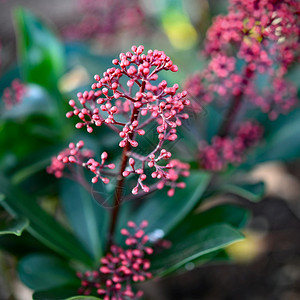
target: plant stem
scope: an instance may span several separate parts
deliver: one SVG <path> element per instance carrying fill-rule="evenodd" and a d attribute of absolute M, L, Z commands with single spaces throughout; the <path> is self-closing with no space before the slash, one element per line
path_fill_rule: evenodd
<path fill-rule="evenodd" d="M 220 127 L 218 132 L 218 136 L 223 137 L 227 136 L 231 129 L 238 112 L 241 106 L 243 98 L 244 93 L 244 89 L 246 88 L 249 83 L 250 80 L 254 73 L 252 69 L 251 69 L 247 66 L 241 86 L 239 93 L 235 95 L 234 99 L 233 99 L 227 112 Z"/>
<path fill-rule="evenodd" d="M 131 147 L 130 143 L 128 141 L 126 145 L 123 149 L 121 160 L 121 164 L 119 174 L 117 178 L 117 183 L 115 191 L 114 200 L 114 204 L 111 216 L 109 231 L 108 239 L 108 243 L 107 250 L 109 250 L 111 245 L 113 244 L 113 239 L 116 227 L 120 209 L 120 206 L 122 202 L 122 192 L 125 179 L 126 178 L 122 175 L 126 168 L 129 157 L 128 156 L 128 152 L 130 151 Z M 130 122 L 132 123 L 134 121 L 138 119 L 139 112 L 138 108 L 134 107 L 132 113 Z M 140 88 L 140 92 L 143 93 L 145 88 L 146 82 L 147 81 L 143 81 Z M 134 136 L 134 132 L 129 133 L 129 139 L 132 139 Z"/>

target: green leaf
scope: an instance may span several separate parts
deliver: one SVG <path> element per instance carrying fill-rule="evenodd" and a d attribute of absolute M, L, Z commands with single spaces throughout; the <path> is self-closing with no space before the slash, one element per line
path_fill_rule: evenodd
<path fill-rule="evenodd" d="M 245 208 L 230 204 L 222 204 L 224 205 L 217 206 L 197 214 L 190 214 L 170 233 L 168 237 L 171 241 L 176 243 L 180 243 L 181 237 L 192 233 L 200 230 L 208 226 L 214 225 L 220 223 L 227 224 L 235 228 L 239 229 L 245 226 L 250 216 L 250 212 Z"/>
<path fill-rule="evenodd" d="M 16 29 L 18 50 L 20 64 L 23 70 L 23 74 L 26 81 L 39 84 L 49 90 L 57 90 L 57 81 L 64 71 L 64 64 L 65 60 L 64 53 L 64 49 L 61 43 L 50 28 L 43 23 L 40 19 L 27 10 L 22 8 L 17 8 L 14 12 L 14 20 Z"/>
<path fill-rule="evenodd" d="M 17 236 L 20 236 L 24 230 L 28 227 L 29 223 L 30 222 L 26 219 L 24 218 L 20 218 L 18 219 L 17 219 L 5 224 L 1 224 L 0 231 L 0 235 L 13 234 Z"/>
<path fill-rule="evenodd" d="M 10 185 L 4 176 L 0 174 L 0 179 L 1 183 L 0 188 L 0 193 L 4 194 L 7 197 L 1 203 L 10 214 L 15 217 L 22 217 L 27 218 L 29 222 L 28 231 L 41 242 L 53 250 L 59 253 L 69 259 L 74 259 L 89 265 L 92 263 L 91 258 L 77 239 L 53 218 L 40 207 L 32 197 L 28 196 L 21 190 L 18 187 Z"/>
<path fill-rule="evenodd" d="M 99 260 L 103 255 L 107 231 L 109 213 L 104 207 L 100 206 L 90 193 L 83 188 L 79 184 L 69 180 L 63 180 L 61 187 L 61 198 L 64 211 L 75 233 L 87 250 L 94 258 L 95 262 L 99 262 Z"/>
<path fill-rule="evenodd" d="M 36 252 L 51 253 L 51 249 L 47 248 L 46 246 L 42 244 L 29 233 L 27 232 L 29 231 L 24 231 L 21 236 L 9 235 L 4 235 L 0 236 L 0 249 L 10 253 L 18 258 L 24 257 L 24 256 L 34 252 Z"/>
<path fill-rule="evenodd" d="M 35 254 L 35 253 L 24 257 L 20 261 L 18 265 L 18 273 L 20 278 L 25 285 L 34 290 L 37 291 L 48 289 L 55 287 L 69 284 L 74 283 L 80 285 L 80 280 L 76 277 L 75 272 L 67 265 L 65 261 L 53 256 L 45 254 Z"/>
<path fill-rule="evenodd" d="M 203 193 L 205 190 L 209 182 L 211 177 L 209 173 L 196 171 L 192 171 L 190 176 L 185 180 L 186 184 L 186 189 L 176 189 L 174 197 L 168 197 L 165 190 L 157 193 L 146 201 L 137 212 L 133 215 L 131 219 L 138 224 L 144 220 L 148 220 L 149 226 L 145 229 L 148 234 L 158 229 L 162 230 L 166 236 L 186 215 L 190 213 L 199 202 Z"/>
<path fill-rule="evenodd" d="M 55 288 L 35 292 L 33 295 L 33 300 L 64 300 L 79 297 L 77 291 L 80 286 L 70 285 L 65 285 L 67 286 L 63 286 Z M 89 299 L 89 296 L 85 296 L 88 297 L 85 299 Z M 93 298 L 90 300 L 94 300 Z M 95 298 L 98 299 L 100 298 Z"/>
<path fill-rule="evenodd" d="M 250 183 L 245 182 L 235 183 L 229 183 L 225 184 L 221 187 L 221 191 L 226 192 L 227 192 L 240 196 L 253 202 L 257 202 L 261 200 L 265 194 L 265 186 L 264 182 L 260 181 L 262 182 Z"/>
<path fill-rule="evenodd" d="M 224 224 L 218 224 L 207 227 L 188 235 L 181 235 L 181 240 L 179 243 L 173 244 L 171 248 L 162 252 L 161 254 L 157 254 L 152 260 L 151 269 L 155 276 L 162 277 L 174 272 L 180 268 L 185 266 L 187 263 L 192 262 L 201 257 L 217 250 L 225 247 L 228 245 L 243 239 L 242 234 L 228 225 Z"/>
<path fill-rule="evenodd" d="M 270 161 L 289 161 L 298 158 L 300 155 L 300 109 L 298 109 L 286 116 L 281 117 L 274 125 L 277 130 L 272 131 L 269 136 L 267 136 L 265 143 L 257 148 L 253 153 L 249 154 L 247 161 L 241 165 L 241 168 L 248 169 L 259 163 Z"/>

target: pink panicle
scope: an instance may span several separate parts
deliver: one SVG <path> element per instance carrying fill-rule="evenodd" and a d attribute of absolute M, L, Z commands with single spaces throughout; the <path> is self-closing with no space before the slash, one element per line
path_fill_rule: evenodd
<path fill-rule="evenodd" d="M 251 103 L 261 108 L 262 112 L 267 113 L 271 119 L 275 119 L 279 114 L 284 114 L 291 110 L 297 103 L 295 89 L 284 77 L 292 63 L 299 60 L 300 10 L 300 2 L 293 0 L 276 1 L 272 0 L 230 0 L 229 13 L 224 16 L 219 16 L 215 18 L 213 23 L 207 33 L 204 52 L 211 60 L 206 69 L 199 75 L 194 75 L 187 80 L 185 87 L 189 92 L 190 96 L 196 98 L 199 106 L 218 98 L 223 103 L 243 94 L 243 100 Z M 265 86 L 268 88 L 261 88 L 260 82 L 262 78 L 266 81 Z M 237 61 L 240 67 L 236 67 Z M 279 90 L 277 94 L 275 87 Z"/>
<path fill-rule="evenodd" d="M 92 179 L 92 183 L 98 182 L 99 177 L 105 184 L 109 183 L 109 179 L 106 177 L 102 177 L 103 173 L 105 173 L 104 168 L 109 169 L 114 169 L 116 165 L 112 164 L 105 164 L 107 157 L 107 153 L 103 152 L 101 156 L 101 162 L 96 161 L 95 159 L 91 158 L 94 154 L 91 150 L 85 149 L 81 149 L 85 146 L 83 141 L 80 141 L 76 144 L 70 143 L 68 148 L 62 151 L 57 157 L 53 157 L 51 164 L 47 169 L 47 173 L 54 174 L 58 178 L 63 177 L 65 168 L 70 165 L 75 164 L 86 168 L 90 170 L 95 175 Z"/>
<path fill-rule="evenodd" d="M 144 221 L 138 226 L 133 222 L 129 221 L 128 224 L 128 229 L 122 229 L 120 233 L 126 237 L 125 245 L 127 245 L 126 249 L 112 244 L 109 254 L 108 252 L 101 260 L 101 265 L 99 269 L 95 271 L 90 271 L 83 273 L 78 273 L 77 275 L 81 280 L 81 287 L 78 292 L 81 294 L 88 295 L 95 291 L 102 297 L 107 300 L 114 299 L 139 299 L 143 295 L 142 291 L 134 292 L 132 288 L 132 282 L 142 282 L 152 277 L 150 270 L 150 261 L 144 256 L 153 254 L 153 249 L 147 245 L 149 238 L 144 232 L 144 228 L 148 225 L 148 221 Z"/>
<path fill-rule="evenodd" d="M 85 127 L 90 134 L 94 127 L 105 125 L 115 131 L 120 137 L 119 147 L 128 151 L 129 165 L 121 174 L 124 178 L 134 173 L 137 177 L 137 184 L 132 190 L 132 194 L 138 194 L 140 190 L 147 193 L 152 189 L 145 183 L 147 177 L 145 167 L 152 169 L 152 179 L 159 179 L 158 187 L 171 186 L 171 190 L 168 194 L 172 197 L 175 187 L 183 188 L 184 184 L 175 182 L 180 175 L 187 174 L 188 165 L 178 162 L 168 163 L 172 154 L 162 147 L 167 140 L 171 142 L 177 140 L 177 129 L 189 115 L 182 110 L 191 103 L 186 97 L 187 91 L 178 92 L 179 85 L 175 84 L 169 87 L 165 79 L 157 83 L 159 78 L 158 73 L 163 70 L 177 72 L 178 68 L 163 51 L 153 50 L 144 53 L 144 47 L 140 45 L 131 47 L 132 52 L 121 53 L 118 59 L 113 60 L 114 67 L 107 69 L 102 76 L 98 74 L 94 76 L 96 82 L 92 84 L 92 90 L 77 94 L 78 100 L 70 100 L 71 111 L 67 113 L 68 119 L 76 115 L 80 121 L 76 124 L 77 128 Z M 139 142 L 149 131 L 149 127 L 152 135 L 156 134 L 157 143 L 149 153 L 141 154 L 139 147 Z"/>
<path fill-rule="evenodd" d="M 26 85 L 25 85 L 18 79 L 14 79 L 11 84 L 11 86 L 4 89 L 3 96 L 3 101 L 5 105 L 6 109 L 11 109 L 16 105 L 22 102 L 22 98 L 23 99 L 25 95 L 27 90 Z"/>
<path fill-rule="evenodd" d="M 225 169 L 228 164 L 237 164 L 241 163 L 245 153 L 245 151 L 254 146 L 262 138 L 263 132 L 262 127 L 249 121 L 241 125 L 240 125 L 236 132 L 235 137 L 231 138 L 229 137 L 214 137 L 211 145 L 206 145 L 200 149 L 200 163 L 203 168 L 208 170 L 215 171 L 219 171 Z"/>

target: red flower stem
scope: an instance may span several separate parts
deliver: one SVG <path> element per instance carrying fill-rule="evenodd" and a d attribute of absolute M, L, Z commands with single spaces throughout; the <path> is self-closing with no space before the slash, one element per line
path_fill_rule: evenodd
<path fill-rule="evenodd" d="M 122 192 L 125 179 L 126 178 L 122 175 L 126 168 L 128 160 L 128 152 L 130 151 L 131 147 L 130 143 L 128 141 L 126 145 L 123 149 L 121 160 L 121 165 L 116 186 L 114 200 L 114 204 L 111 216 L 111 220 L 109 230 L 108 243 L 107 250 L 109 251 L 110 247 L 113 243 L 113 239 L 118 218 L 120 209 L 120 206 L 122 202 Z M 136 120 L 138 119 L 139 112 L 138 108 L 134 107 L 132 112 L 131 119 L 131 123 Z M 143 81 L 140 88 L 140 92 L 143 93 L 145 89 L 146 82 L 144 81 Z M 134 132 L 133 132 L 129 134 L 129 139 L 133 139 Z"/>
<path fill-rule="evenodd" d="M 249 83 L 250 80 L 254 73 L 252 69 L 251 69 L 247 66 L 243 80 L 241 86 L 239 93 L 234 97 L 227 112 L 219 129 L 218 136 L 223 137 L 227 136 L 232 128 L 232 126 L 242 103 L 244 92 L 243 92 Z"/>

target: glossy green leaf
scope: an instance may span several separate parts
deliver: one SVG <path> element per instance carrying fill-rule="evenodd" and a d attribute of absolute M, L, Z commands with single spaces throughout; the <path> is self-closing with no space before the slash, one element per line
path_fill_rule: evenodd
<path fill-rule="evenodd" d="M 61 43 L 52 30 L 47 26 L 37 17 L 27 10 L 22 8 L 19 8 L 14 11 L 14 18 L 17 35 L 17 41 L 19 58 L 25 80 L 28 82 L 36 83 L 44 87 L 49 90 L 57 90 L 57 81 L 64 71 L 64 64 L 65 60 L 64 53 L 64 49 Z"/>
<path fill-rule="evenodd" d="M 25 285 L 34 290 L 37 291 L 48 289 L 55 287 L 69 284 L 74 282 L 80 285 L 80 281 L 76 276 L 74 271 L 67 265 L 65 261 L 53 256 L 45 254 L 35 254 L 35 253 L 24 257 L 20 261 L 18 265 L 18 273 L 20 278 Z"/>
<path fill-rule="evenodd" d="M 234 182 L 225 184 L 221 187 L 221 191 L 226 192 L 227 192 L 240 196 L 253 202 L 257 202 L 261 200 L 265 194 L 265 186 L 264 182 L 249 183 L 245 182 L 235 183 Z"/>
<path fill-rule="evenodd" d="M 12 234 L 18 236 L 20 236 L 24 230 L 28 227 L 29 223 L 30 222 L 26 219 L 24 218 L 20 218 L 4 224 L 0 224 L 1 225 L 0 230 L 0 235 Z"/>
<path fill-rule="evenodd" d="M 182 243 L 182 237 L 186 237 L 195 234 L 200 231 L 206 228 L 217 225 L 222 224 L 226 224 L 234 228 L 240 228 L 244 227 L 248 220 L 250 216 L 249 211 L 245 208 L 234 205 L 228 204 L 224 204 L 210 209 L 201 213 L 193 214 L 188 215 L 180 224 L 178 224 L 166 238 L 168 240 L 172 242 L 172 246 L 169 251 L 166 255 L 173 251 L 176 251 L 176 245 Z M 218 249 L 196 258 L 189 261 L 189 264 L 186 269 L 192 268 L 200 264 L 210 261 L 216 262 L 220 261 L 229 260 L 223 250 Z M 156 261 L 156 257 L 154 257 L 154 264 L 160 265 Z M 182 270 L 180 266 L 179 271 L 184 271 L 183 267 L 182 265 Z"/>
<path fill-rule="evenodd" d="M 106 238 L 109 212 L 102 207 L 92 196 L 92 195 L 77 183 L 69 180 L 63 180 L 61 186 L 61 198 L 64 211 L 75 233 L 85 246 L 87 250 L 94 258 L 96 263 L 103 256 L 104 244 Z"/>
<path fill-rule="evenodd" d="M 187 235 L 181 235 L 181 239 L 180 243 L 173 244 L 171 248 L 162 252 L 161 254 L 157 254 L 152 260 L 152 266 L 151 268 L 155 276 L 162 277 L 174 272 L 188 263 L 194 261 L 202 256 L 223 248 L 228 245 L 243 239 L 242 234 L 228 225 L 224 224 L 219 224 L 215 225 L 209 226 Z"/>
<path fill-rule="evenodd" d="M 15 186 L 10 185 L 4 176 L 0 174 L 0 179 L 1 183 L 0 188 L 0 193 L 4 194 L 6 198 L 1 203 L 10 214 L 15 217 L 23 217 L 27 218 L 29 222 L 28 231 L 36 238 L 47 246 L 69 259 L 75 259 L 90 265 L 91 263 L 91 258 L 77 239 L 53 218 L 40 207 L 33 198 L 25 194 L 25 193 Z"/>
<path fill-rule="evenodd" d="M 155 194 L 145 202 L 137 212 L 132 216 L 132 220 L 139 224 L 141 221 L 146 220 L 150 223 L 146 230 L 148 234 L 158 229 L 162 230 L 166 236 L 187 214 L 189 214 L 198 203 L 210 180 L 210 174 L 205 172 L 193 171 L 189 177 L 185 181 L 187 185 L 185 189 L 176 189 L 174 197 L 168 197 L 165 190 L 159 192 Z"/>
<path fill-rule="evenodd" d="M 188 215 L 181 223 L 176 226 L 168 236 L 171 241 L 176 243 L 180 243 L 181 237 L 187 235 L 205 228 L 205 227 L 221 223 L 230 225 L 230 226 L 238 229 L 245 226 L 250 216 L 249 210 L 245 208 L 230 204 L 225 204 L 218 206 L 214 207 L 200 213 L 192 214 Z"/>

